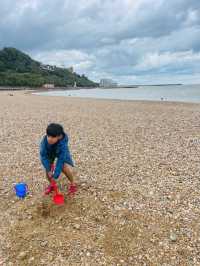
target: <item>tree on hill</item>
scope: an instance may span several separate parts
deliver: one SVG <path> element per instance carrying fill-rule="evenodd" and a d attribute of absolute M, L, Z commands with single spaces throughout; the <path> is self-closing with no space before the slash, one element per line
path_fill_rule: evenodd
<path fill-rule="evenodd" d="M 81 76 L 75 73 L 72 73 L 69 69 L 46 65 L 34 60 L 26 54 L 14 48 L 5 48 L 0 51 L 0 86 L 21 86 L 40 87 L 46 83 L 53 83 L 57 86 L 61 87 L 69 86 L 73 86 L 76 81 L 77 86 L 84 87 L 91 87 L 98 86 L 98 84 L 90 80 L 84 75 Z"/>

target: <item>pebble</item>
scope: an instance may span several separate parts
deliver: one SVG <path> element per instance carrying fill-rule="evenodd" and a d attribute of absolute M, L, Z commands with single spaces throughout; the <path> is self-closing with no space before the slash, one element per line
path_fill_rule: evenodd
<path fill-rule="evenodd" d="M 48 242 L 49 241 L 42 241 L 40 244 L 41 247 L 43 247 L 47 246 Z"/>
<path fill-rule="evenodd" d="M 78 224 L 74 224 L 73 227 L 78 230 L 80 229 L 80 225 Z"/>
<path fill-rule="evenodd" d="M 33 217 L 30 213 L 27 217 L 29 220 L 33 219 Z"/>
<path fill-rule="evenodd" d="M 23 251 L 21 252 L 20 253 L 18 256 L 19 259 L 25 259 L 27 255 L 27 252 Z"/>
<path fill-rule="evenodd" d="M 174 242 L 177 240 L 177 235 L 176 234 L 172 232 L 170 235 L 170 239 L 173 243 Z"/>
<path fill-rule="evenodd" d="M 27 261 L 30 263 L 32 263 L 33 262 L 35 258 L 33 257 L 32 257 Z"/>
<path fill-rule="evenodd" d="M 55 259 L 54 258 L 53 254 L 50 254 L 46 257 L 48 257 L 48 261 L 51 262 Z"/>

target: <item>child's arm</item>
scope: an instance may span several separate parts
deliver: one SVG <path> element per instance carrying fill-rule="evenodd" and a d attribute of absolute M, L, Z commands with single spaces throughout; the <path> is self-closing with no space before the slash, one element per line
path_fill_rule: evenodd
<path fill-rule="evenodd" d="M 49 160 L 47 155 L 47 151 L 44 139 L 43 139 L 40 145 L 40 159 L 44 168 L 45 168 L 48 173 L 51 171 L 50 161 Z"/>
<path fill-rule="evenodd" d="M 65 142 L 61 144 L 60 145 L 59 149 L 60 149 L 59 155 L 57 160 L 55 169 L 53 177 L 56 179 L 59 178 L 60 175 L 62 171 L 64 164 L 67 153 L 67 151 L 68 147 L 66 142 Z"/>

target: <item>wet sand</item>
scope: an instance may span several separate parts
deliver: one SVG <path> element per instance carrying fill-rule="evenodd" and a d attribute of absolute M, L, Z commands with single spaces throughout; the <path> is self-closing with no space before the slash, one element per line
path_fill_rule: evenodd
<path fill-rule="evenodd" d="M 38 96 L 23 92 L 12 92 L 13 96 L 9 96 L 10 92 L 0 92 L 0 119 L 1 123 L 0 148 L 0 194 L 1 198 L 0 211 L 0 265 L 140 265 L 200 265 L 200 227 L 199 223 L 200 213 L 200 164 L 199 160 L 200 148 L 200 104 L 188 103 L 154 102 L 103 100 Z M 78 171 L 77 182 L 79 186 L 79 191 L 75 198 L 71 199 L 66 196 L 65 205 L 60 207 L 54 206 L 50 197 L 43 197 L 43 190 L 46 182 L 38 154 L 38 145 L 49 122 L 59 122 L 63 125 L 70 138 L 70 149 Z M 20 181 L 27 182 L 30 192 L 25 200 L 18 200 L 13 191 L 13 185 Z M 60 186 L 65 196 L 67 189 L 67 179 L 60 177 Z"/>

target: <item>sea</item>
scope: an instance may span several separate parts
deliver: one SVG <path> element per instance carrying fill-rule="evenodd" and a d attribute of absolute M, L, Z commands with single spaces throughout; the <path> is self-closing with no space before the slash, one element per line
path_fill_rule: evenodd
<path fill-rule="evenodd" d="M 33 93 L 37 95 L 50 96 L 71 97 L 88 98 L 105 99 L 128 100 L 135 100 L 158 101 L 163 101 L 186 102 L 193 102 L 200 103 L 200 85 L 157 85 L 155 86 L 140 86 L 132 88 L 123 88 L 125 87 L 117 88 L 96 88 L 88 89 L 82 88 L 84 89 L 62 90 L 55 90 L 43 92 L 39 92 Z"/>

